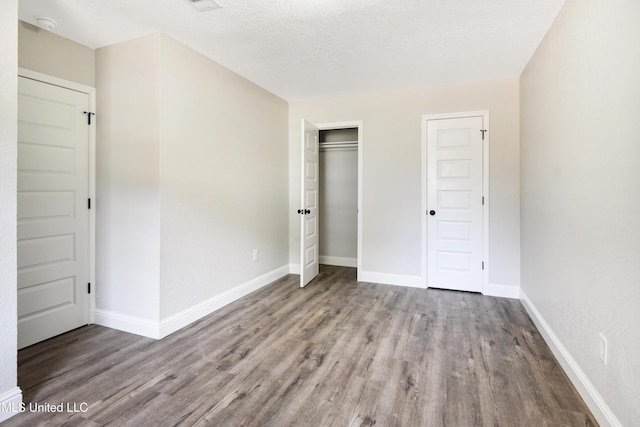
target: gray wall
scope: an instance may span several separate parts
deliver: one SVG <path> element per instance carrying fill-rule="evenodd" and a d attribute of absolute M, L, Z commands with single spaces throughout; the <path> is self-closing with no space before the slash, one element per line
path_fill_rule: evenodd
<path fill-rule="evenodd" d="M 323 262 L 323 257 L 333 257 L 350 259 L 354 266 L 357 258 L 357 236 L 358 152 L 357 147 L 351 148 L 332 148 L 320 151 L 319 162 L 319 249 L 320 261 Z"/>
<path fill-rule="evenodd" d="M 569 0 L 521 76 L 522 264 L 522 289 L 554 333 L 624 426 L 640 426 L 640 253 L 640 134 L 637 128 L 640 106 L 640 4 L 637 0 Z M 604 366 L 599 357 L 599 332 L 607 338 L 609 349 L 608 365 Z"/>

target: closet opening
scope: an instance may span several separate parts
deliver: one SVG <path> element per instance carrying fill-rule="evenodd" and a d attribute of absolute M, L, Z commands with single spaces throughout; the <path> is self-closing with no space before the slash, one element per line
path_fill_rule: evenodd
<path fill-rule="evenodd" d="M 359 169 L 360 162 L 359 143 L 361 139 L 359 132 L 359 127 L 331 128 L 320 127 L 319 134 L 319 160 L 318 187 L 319 255 L 318 259 L 320 264 L 359 268 L 359 206 L 360 202 Z"/>

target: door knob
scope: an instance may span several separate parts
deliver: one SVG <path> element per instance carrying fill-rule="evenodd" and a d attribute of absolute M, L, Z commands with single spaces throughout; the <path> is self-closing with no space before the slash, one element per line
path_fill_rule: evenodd
<path fill-rule="evenodd" d="M 435 211 L 435 210 L 431 210 L 430 209 L 429 214 L 433 216 L 433 214 L 434 216 L 436 212 Z"/>
<path fill-rule="evenodd" d="M 310 210 L 309 209 L 305 209 L 304 212 L 304 214 L 310 214 Z"/>

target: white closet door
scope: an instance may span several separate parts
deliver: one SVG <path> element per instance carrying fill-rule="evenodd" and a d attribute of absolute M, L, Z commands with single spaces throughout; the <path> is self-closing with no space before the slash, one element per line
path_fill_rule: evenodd
<path fill-rule="evenodd" d="M 300 287 L 306 286 L 319 273 L 318 228 L 318 192 L 319 132 L 318 128 L 306 120 L 302 120 L 301 157 L 301 195 L 302 207 L 298 212 L 300 216 Z"/>
<path fill-rule="evenodd" d="M 89 133 L 87 119 L 83 112 L 89 110 L 89 98 L 87 94 L 20 77 L 18 100 L 18 240 L 17 245 L 18 267 L 18 347 L 22 348 L 86 324 L 89 317 L 88 279 L 89 245 L 89 213 L 87 204 L 89 180 Z"/>

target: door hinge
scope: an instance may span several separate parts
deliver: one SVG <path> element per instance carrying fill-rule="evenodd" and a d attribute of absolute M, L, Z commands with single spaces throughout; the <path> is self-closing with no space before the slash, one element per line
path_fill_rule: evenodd
<path fill-rule="evenodd" d="M 87 293 L 90 294 L 91 294 L 91 283 L 88 283 L 87 286 Z"/>
<path fill-rule="evenodd" d="M 482 196 L 482 204 L 484 207 L 485 203 L 485 198 L 486 197 Z"/>
<path fill-rule="evenodd" d="M 88 209 L 91 209 L 91 200 L 92 199 L 88 198 Z"/>
<path fill-rule="evenodd" d="M 485 133 L 488 131 L 485 129 L 481 129 L 480 131 L 482 134 L 482 140 L 486 139 L 485 138 Z"/>
<path fill-rule="evenodd" d="M 85 111 L 82 113 L 87 115 L 88 123 L 87 121 L 88 125 L 91 125 L 91 116 L 94 115 L 95 115 L 95 113 L 86 111 Z"/>
<path fill-rule="evenodd" d="M 484 270 L 485 266 L 484 260 L 482 263 L 482 270 Z"/>

